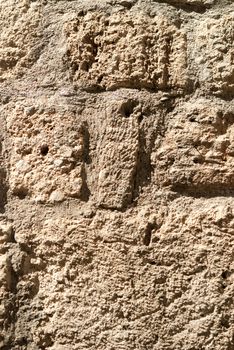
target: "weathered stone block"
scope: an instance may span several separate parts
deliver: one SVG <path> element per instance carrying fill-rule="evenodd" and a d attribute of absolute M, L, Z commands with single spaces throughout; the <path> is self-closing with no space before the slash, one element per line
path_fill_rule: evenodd
<path fill-rule="evenodd" d="M 65 30 L 67 38 L 67 52 L 65 58 L 71 70 L 71 77 L 74 83 L 85 89 L 98 88 L 110 90 L 124 87 L 157 89 L 175 89 L 183 90 L 186 85 L 187 74 L 186 51 L 186 34 L 167 18 L 162 15 L 151 17 L 142 11 L 142 12 L 132 14 L 121 11 L 110 15 L 98 12 L 90 12 L 73 20 L 66 25 Z"/>
<path fill-rule="evenodd" d="M 134 182 L 134 177 L 136 170 L 138 157 L 139 139 L 139 132 L 137 112 L 132 101 L 123 102 L 110 104 L 106 110 L 104 125 L 102 125 L 102 134 L 97 144 L 98 170 L 99 172 L 98 177 L 97 200 L 98 204 L 104 207 L 115 208 L 122 208 L 131 202 L 133 194 Z"/>
<path fill-rule="evenodd" d="M 180 109 L 174 112 L 174 115 L 168 123 L 168 128 L 165 137 L 153 155 L 152 160 L 155 166 L 155 171 L 156 181 L 161 184 L 167 185 L 171 185 L 175 188 L 179 188 L 209 191 L 229 190 L 234 189 L 234 151 L 233 147 L 234 135 L 234 117 L 232 107 L 224 103 L 214 104 L 210 101 L 204 99 L 200 99 L 193 103 L 193 101 L 187 103 Z"/>
<path fill-rule="evenodd" d="M 221 95 L 234 96 L 234 50 L 233 46 L 234 38 L 234 16 L 231 14 L 220 17 L 222 18 L 208 18 L 201 23 L 197 28 L 195 32 L 195 41 L 194 60 L 198 67 L 199 73 L 199 80 L 202 88 L 209 90 L 212 94 Z"/>
<path fill-rule="evenodd" d="M 54 107 L 45 109 L 42 107 L 23 106 L 19 103 L 9 114 L 7 120 L 8 133 L 11 138 L 11 147 L 10 162 L 11 170 L 9 178 L 9 186 L 12 194 L 24 199 L 27 196 L 38 202 L 59 202 L 68 197 L 79 197 L 83 185 L 82 175 L 83 167 L 82 163 L 83 145 L 82 127 L 73 112 L 64 111 L 60 112 Z"/>
<path fill-rule="evenodd" d="M 5 2 L 1 2 L 0 7 L 0 23 L 2 29 L 0 33 L 0 82 L 15 75 L 19 76 L 20 75 L 35 62 L 40 55 L 42 44 L 39 40 L 41 33 L 40 29 L 41 11 L 41 7 L 37 2 L 23 1 L 18 3 L 13 0 Z"/>

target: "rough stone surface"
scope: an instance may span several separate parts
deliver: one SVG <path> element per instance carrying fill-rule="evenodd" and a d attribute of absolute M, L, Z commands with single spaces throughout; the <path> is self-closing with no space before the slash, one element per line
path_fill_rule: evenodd
<path fill-rule="evenodd" d="M 37 202 L 53 201 L 60 201 L 67 197 L 79 197 L 82 187 L 83 142 L 82 128 L 74 117 L 73 113 L 66 111 L 56 111 L 56 107 L 32 106 L 32 100 L 28 107 L 17 105 L 6 110 L 7 129 L 11 143 L 11 149 L 9 181 L 9 187 L 13 194 L 21 198 L 29 196 Z"/>
<path fill-rule="evenodd" d="M 214 102 L 210 100 L 197 98 L 184 104 L 182 108 L 175 109 L 173 113 L 173 118 L 168 119 L 167 130 L 155 153 L 152 159 L 155 169 L 155 176 L 161 185 L 170 185 L 181 188 L 189 189 L 193 191 L 201 190 L 203 194 L 218 191 L 225 189 L 232 190 L 234 183 L 234 175 L 233 171 L 234 159 L 233 139 L 234 133 L 233 123 L 234 119 L 234 114 L 230 104 L 218 100 Z"/>
<path fill-rule="evenodd" d="M 195 55 L 195 62 L 200 66 L 199 73 L 199 81 L 206 86 L 206 89 L 210 90 L 212 94 L 221 95 L 228 94 L 233 97 L 234 85 L 234 50 L 233 46 L 234 38 L 234 17 L 233 12 L 231 14 L 222 16 L 221 18 L 207 19 L 199 25 L 195 34 L 196 38 L 195 46 L 196 50 L 194 51 Z"/>
<path fill-rule="evenodd" d="M 66 28 L 67 40 L 68 41 L 67 56 L 68 63 L 71 68 L 71 76 L 81 87 L 86 88 L 98 87 L 109 90 L 123 87 L 156 89 L 181 88 L 186 84 L 186 36 L 184 32 L 178 29 L 178 25 L 175 24 L 162 15 L 157 15 L 152 18 L 144 12 L 137 14 L 133 12 L 118 11 L 110 15 L 97 13 L 88 13 L 84 16 L 69 22 Z"/>
<path fill-rule="evenodd" d="M 6 2 L 1 1 L 0 6 L 0 19 L 1 23 L 0 46 L 0 81 L 6 79 L 10 79 L 15 76 L 19 76 L 37 60 L 40 55 L 40 52 L 43 46 L 42 33 L 40 30 L 40 9 L 41 7 L 39 2 L 32 2 L 29 0 L 18 2 L 14 0 L 10 0 Z"/>
<path fill-rule="evenodd" d="M 59 0 L 30 1 L 0 0 L 0 278 L 0 350 L 234 350 L 234 344 L 234 138 L 234 51 L 234 8 L 232 0 Z"/>

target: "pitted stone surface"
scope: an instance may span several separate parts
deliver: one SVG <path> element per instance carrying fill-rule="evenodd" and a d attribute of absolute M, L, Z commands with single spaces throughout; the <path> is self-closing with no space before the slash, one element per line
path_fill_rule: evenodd
<path fill-rule="evenodd" d="M 121 87 L 160 89 L 166 89 L 173 88 L 182 89 L 186 84 L 186 34 L 182 31 L 165 17 L 159 15 L 152 18 L 142 11 L 137 14 L 120 11 L 111 15 L 96 13 L 89 13 L 83 17 L 79 17 L 70 22 L 66 25 L 65 30 L 67 37 L 67 59 L 71 69 L 72 78 L 80 87 L 85 88 L 99 87 L 103 89 L 111 90 Z"/>
<path fill-rule="evenodd" d="M 39 2 L 33 2 L 27 1 L 18 2 L 14 0 L 12 0 L 5 2 L 1 1 L 0 6 L 0 14 L 1 28 L 2 28 L 0 36 L 0 81 L 13 77 L 12 75 L 20 76 L 39 58 L 43 45 L 41 38 L 40 21 L 41 19 L 40 6 Z"/>
<path fill-rule="evenodd" d="M 7 110 L 7 124 L 8 132 L 12 141 L 11 145 L 12 149 L 10 162 L 11 166 L 9 181 L 9 186 L 12 193 L 20 198 L 30 197 L 37 202 L 60 202 L 66 197 L 79 197 L 83 182 L 82 177 L 83 161 L 82 157 L 84 141 L 83 143 L 82 127 L 71 111 L 56 111 L 56 107 L 52 107 L 45 109 L 41 106 L 23 106 L 20 104 L 11 110 Z"/>
<path fill-rule="evenodd" d="M 99 138 L 99 143 L 97 150 L 99 155 L 98 164 L 100 171 L 98 175 L 98 204 L 105 207 L 120 208 L 132 201 L 133 183 L 134 183 L 133 178 L 136 172 L 138 158 L 139 140 L 139 130 L 138 125 L 137 112 L 134 108 L 134 103 L 128 102 L 111 106 L 106 110 L 105 121 L 106 127 L 102 126 L 102 130 L 103 136 Z M 115 161 L 113 164 L 113 157 Z"/>
<path fill-rule="evenodd" d="M 233 97 L 234 85 L 234 50 L 233 46 L 234 38 L 234 15 L 233 12 L 220 18 L 208 19 L 198 25 L 195 35 L 196 36 L 195 49 L 195 61 L 199 66 L 199 76 L 200 84 L 204 84 L 207 90 L 208 88 L 212 94 L 221 95 L 229 95 Z"/>
<path fill-rule="evenodd" d="M 0 0 L 0 279 L 0 350 L 234 350 L 234 261 L 233 257 L 234 205 L 234 173 L 233 0 L 118 0 L 28 1 Z"/>
<path fill-rule="evenodd" d="M 152 160 L 155 167 L 155 178 L 160 184 L 169 185 L 180 188 L 195 190 L 201 190 L 204 192 L 214 191 L 225 189 L 233 190 L 234 186 L 234 179 L 233 166 L 234 164 L 233 141 L 234 123 L 233 104 L 220 102 L 215 102 L 204 99 L 196 99 L 195 103 L 191 101 L 183 105 L 179 110 L 175 110 L 168 123 L 167 132 L 160 145 L 152 156 Z"/>

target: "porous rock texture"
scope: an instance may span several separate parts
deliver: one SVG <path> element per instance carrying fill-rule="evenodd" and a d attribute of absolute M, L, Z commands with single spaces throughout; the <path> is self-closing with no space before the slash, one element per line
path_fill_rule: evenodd
<path fill-rule="evenodd" d="M 234 350 L 234 102 L 234 0 L 14 0 L 0 0 L 0 281 L 0 350 Z"/>

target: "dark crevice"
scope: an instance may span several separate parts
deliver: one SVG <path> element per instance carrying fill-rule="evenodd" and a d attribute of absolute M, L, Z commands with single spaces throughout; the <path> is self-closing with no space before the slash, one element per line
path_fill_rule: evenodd
<path fill-rule="evenodd" d="M 81 190 L 80 193 L 80 199 L 85 202 L 88 202 L 89 198 L 91 194 L 91 193 L 88 187 L 87 182 L 87 175 L 85 166 L 83 165 L 81 172 L 82 184 Z"/>
<path fill-rule="evenodd" d="M 134 6 L 137 1 L 132 2 L 132 1 L 130 2 L 127 0 L 123 1 L 121 1 L 121 6 L 125 7 L 128 11 L 129 10 Z M 115 4 L 116 4 L 117 6 L 118 2 L 117 0 Z"/>
<path fill-rule="evenodd" d="M 135 108 L 138 104 L 138 102 L 134 100 L 133 100 L 130 99 L 125 102 L 123 102 L 121 106 L 119 111 L 122 116 L 126 118 L 129 118 L 134 111 Z"/>
<path fill-rule="evenodd" d="M 26 198 L 28 194 L 28 190 L 26 188 L 22 188 L 20 189 L 15 192 L 14 191 L 14 195 L 15 195 L 21 200 L 25 199 Z"/>
<path fill-rule="evenodd" d="M 230 185 L 229 187 L 228 185 L 224 187 L 220 185 L 215 186 L 215 185 L 209 187 L 207 186 L 202 187 L 196 186 L 188 186 L 177 184 L 176 184 L 171 187 L 172 191 L 176 193 L 180 196 L 190 197 L 197 198 L 204 198 L 225 197 L 234 197 L 234 188 L 230 189 Z"/>
<path fill-rule="evenodd" d="M 23 338 L 18 339 L 16 343 L 16 345 L 21 346 L 27 346 L 28 345 L 28 341 L 26 337 L 21 337 Z"/>
<path fill-rule="evenodd" d="M 86 85 L 82 86 L 76 85 L 76 81 L 75 83 L 72 77 L 71 79 L 74 83 L 74 88 L 78 91 L 93 93 L 97 94 L 105 92 L 115 92 L 121 89 L 130 89 L 135 91 L 138 92 L 143 90 L 147 92 L 152 94 L 160 92 L 171 94 L 172 98 L 179 97 L 184 97 L 193 93 L 194 91 L 193 83 L 192 82 L 188 82 L 187 86 L 185 87 L 183 91 L 182 90 L 176 91 L 175 88 L 171 87 L 167 87 L 163 88 L 153 87 L 151 88 L 147 86 L 139 84 L 128 84 L 119 82 L 118 85 L 115 85 L 107 88 L 98 84 L 98 83 L 90 85 Z M 74 71 L 73 76 L 75 73 Z"/>
<path fill-rule="evenodd" d="M 85 202 L 87 202 L 88 201 L 91 194 L 87 184 L 87 176 L 86 165 L 84 164 L 89 164 L 91 163 L 90 152 L 90 135 L 87 122 L 82 125 L 82 132 L 84 144 L 83 153 L 83 164 L 81 172 L 82 184 L 80 195 L 81 200 Z"/>
<path fill-rule="evenodd" d="M 221 277 L 224 279 L 226 279 L 230 276 L 230 272 L 227 270 L 226 270 L 221 273 Z"/>
<path fill-rule="evenodd" d="M 230 329 L 230 324 L 228 319 L 224 317 L 221 321 L 221 326 L 228 329 L 229 327 Z"/>
<path fill-rule="evenodd" d="M 152 234 L 153 230 L 157 229 L 156 228 L 156 224 L 148 223 L 145 230 L 143 239 L 143 243 L 145 246 L 149 246 L 151 244 L 152 240 Z"/>
<path fill-rule="evenodd" d="M 133 190 L 133 199 L 135 199 L 139 196 L 141 189 L 151 183 L 151 172 L 152 170 L 150 153 L 147 149 L 146 143 L 145 134 L 143 130 L 139 130 L 139 146 L 138 153 L 136 170 L 135 175 Z"/>
<path fill-rule="evenodd" d="M 173 39 L 172 36 L 168 36 L 170 37 L 166 37 L 165 42 L 166 42 L 165 49 L 165 60 L 163 72 L 162 76 L 163 80 L 163 86 L 166 87 L 167 87 L 168 83 L 170 79 L 170 75 L 169 71 L 170 63 L 171 50 L 172 42 Z"/>
<path fill-rule="evenodd" d="M 6 180 L 7 174 L 5 169 L 1 168 L 0 171 L 0 213 L 4 213 L 5 211 L 5 207 L 7 203 L 7 196 L 8 188 Z"/>
<path fill-rule="evenodd" d="M 234 95 L 233 91 L 230 92 L 226 91 L 222 94 L 219 94 L 216 96 L 223 100 L 227 102 L 233 101 Z"/>
<path fill-rule="evenodd" d="M 104 77 L 104 75 L 100 75 L 97 79 L 97 84 L 101 84 L 102 81 Z"/>
<path fill-rule="evenodd" d="M 104 210 L 108 210 L 112 212 L 119 211 L 117 212 L 123 213 L 127 211 L 130 207 L 134 207 L 135 205 L 135 203 L 130 201 L 130 204 L 128 199 L 124 198 L 121 206 L 111 206 L 103 203 L 99 203 L 98 206 L 98 208 Z"/>

